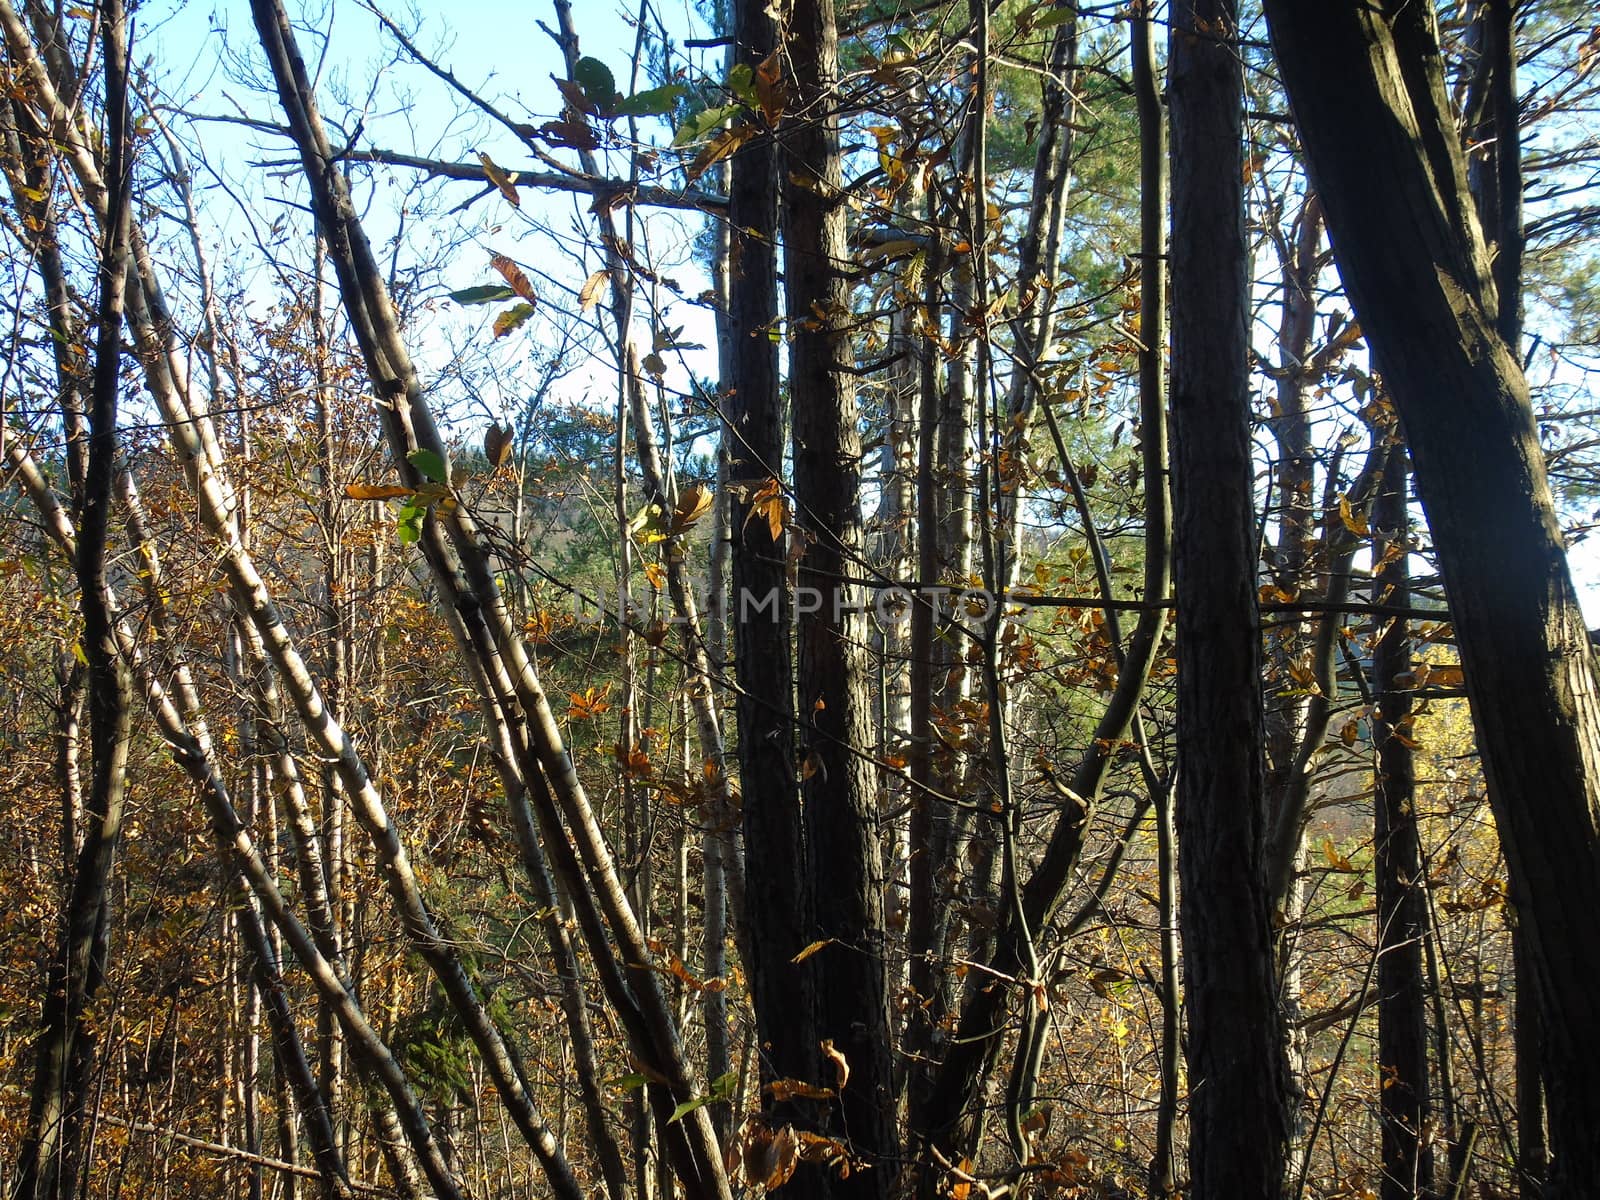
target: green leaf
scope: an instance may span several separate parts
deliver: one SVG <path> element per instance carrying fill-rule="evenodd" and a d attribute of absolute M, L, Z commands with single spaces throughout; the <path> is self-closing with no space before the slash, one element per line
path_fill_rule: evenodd
<path fill-rule="evenodd" d="M 573 79 L 582 89 L 587 99 L 604 115 L 609 115 L 617 101 L 617 91 L 613 74 L 603 62 L 595 58 L 586 56 L 578 60 L 573 69 Z"/>
<path fill-rule="evenodd" d="M 469 288 L 449 293 L 449 297 L 457 303 L 464 306 L 480 305 L 515 298 L 516 294 L 510 287 L 500 284 L 489 284 Z"/>
<path fill-rule="evenodd" d="M 697 1097 L 678 1103 L 669 1119 L 668 1124 L 676 1123 L 687 1115 L 711 1102 L 711 1097 Z"/>
<path fill-rule="evenodd" d="M 619 117 L 636 116 L 663 116 L 671 113 L 679 100 L 688 90 L 680 85 L 666 85 L 639 92 L 617 102 L 612 114 Z"/>
<path fill-rule="evenodd" d="M 710 1089 L 710 1096 L 712 1100 L 721 1101 L 729 1099 L 733 1096 L 739 1081 L 738 1071 L 730 1070 L 712 1081 Z"/>
<path fill-rule="evenodd" d="M 727 81 L 727 87 L 739 100 L 754 107 L 758 102 L 755 84 L 754 68 L 749 63 L 738 63 L 730 70 Z"/>
<path fill-rule="evenodd" d="M 507 336 L 525 323 L 535 312 L 534 306 L 527 303 L 520 303 L 498 314 L 493 323 L 493 334 L 496 339 Z"/>
<path fill-rule="evenodd" d="M 446 465 L 442 457 L 432 450 L 419 449 L 408 454 L 407 459 L 424 477 L 436 483 L 446 483 L 448 476 Z"/>
<path fill-rule="evenodd" d="M 1075 18 L 1077 14 L 1073 6 L 1066 4 L 1060 4 L 1049 11 L 1034 16 L 1031 21 L 1032 29 L 1044 29 L 1063 24 Z"/>
<path fill-rule="evenodd" d="M 629 1091 L 644 1087 L 648 1081 L 645 1075 L 636 1072 L 621 1076 L 612 1082 L 612 1086 L 620 1090 Z"/>
<path fill-rule="evenodd" d="M 402 507 L 398 515 L 396 529 L 398 541 L 403 545 L 413 544 L 420 540 L 423 522 L 427 509 L 425 504 L 418 504 L 413 501 Z"/>
<path fill-rule="evenodd" d="M 717 129 L 721 124 L 740 110 L 740 106 L 735 104 L 711 107 L 687 116 L 679 126 L 672 143 L 674 147 L 683 146 L 703 139 Z"/>

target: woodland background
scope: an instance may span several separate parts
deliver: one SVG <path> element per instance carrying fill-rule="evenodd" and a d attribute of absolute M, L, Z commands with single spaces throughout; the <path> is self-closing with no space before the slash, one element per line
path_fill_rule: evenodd
<path fill-rule="evenodd" d="M 262 0 L 231 8 L 0 0 L 5 309 L 0 527 L 0 1186 L 9 1197 L 551 1197 L 561 1200 L 1100 1197 L 1589 1197 L 1599 1190 L 1600 694 L 1567 554 L 1598 521 L 1594 371 L 1600 367 L 1600 25 L 1566 0 L 1328 3 L 760 0 L 575 13 L 568 2 L 469 13 Z"/>

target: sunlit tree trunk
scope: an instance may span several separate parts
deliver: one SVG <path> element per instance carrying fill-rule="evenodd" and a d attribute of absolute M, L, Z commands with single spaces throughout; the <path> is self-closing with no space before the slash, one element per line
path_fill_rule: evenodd
<path fill-rule="evenodd" d="M 125 33 L 120 0 L 108 0 L 103 16 L 102 39 L 107 101 L 106 215 L 99 252 L 99 288 L 93 383 L 87 417 L 87 444 L 75 560 L 86 667 L 91 779 L 82 804 L 84 829 L 62 915 L 58 949 L 45 978 L 40 1033 L 34 1047 L 29 1111 L 12 1192 L 16 1200 L 54 1200 L 75 1195 L 80 1171 L 85 1169 L 82 1135 L 96 1059 L 97 1035 L 88 1022 L 88 1007 L 106 978 L 113 864 L 122 835 L 132 707 L 132 680 L 118 651 L 107 577 L 109 525 L 119 444 L 118 421 L 124 289 L 131 217 L 131 173 Z"/>

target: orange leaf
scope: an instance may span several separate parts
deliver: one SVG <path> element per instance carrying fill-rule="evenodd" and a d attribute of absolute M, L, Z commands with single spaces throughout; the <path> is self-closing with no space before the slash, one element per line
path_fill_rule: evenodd
<path fill-rule="evenodd" d="M 491 256 L 491 266 L 501 275 L 516 294 L 531 304 L 537 304 L 537 296 L 530 281 L 514 261 L 505 255 L 497 253 Z"/>
<path fill-rule="evenodd" d="M 832 1063 L 836 1072 L 836 1087 L 840 1092 L 846 1087 L 850 1074 L 850 1066 L 845 1055 L 836 1048 L 832 1039 L 823 1039 L 820 1043 L 820 1048 L 825 1059 Z"/>
<path fill-rule="evenodd" d="M 388 485 L 355 483 L 345 486 L 345 494 L 352 499 L 364 501 L 378 501 L 408 497 L 415 494 L 415 489 L 400 485 Z"/>
<path fill-rule="evenodd" d="M 791 959 L 791 963 L 798 964 L 835 942 L 830 938 L 812 942 Z"/>

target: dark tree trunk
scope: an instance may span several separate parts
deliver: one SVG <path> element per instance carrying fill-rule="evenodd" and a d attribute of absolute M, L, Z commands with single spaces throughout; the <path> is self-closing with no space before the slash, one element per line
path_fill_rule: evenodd
<path fill-rule="evenodd" d="M 838 127 L 834 112 L 838 43 L 833 0 L 796 0 L 789 24 L 795 110 L 784 131 L 784 239 L 797 519 L 805 540 L 797 607 L 797 709 L 804 723 L 801 776 L 815 932 L 831 944 L 816 955 L 817 1037 L 849 1063 L 827 1085 L 842 1085 L 831 1128 L 873 1165 L 833 1184 L 834 1192 L 863 1198 L 887 1196 L 894 1173 L 888 1160 L 896 1147 L 875 771 L 857 752 L 872 742 L 865 613 L 840 577 L 853 573 L 863 551 L 860 506 L 861 445 L 849 339 L 850 299 Z"/>
<path fill-rule="evenodd" d="M 1466 182 L 1463 154 L 1449 111 L 1430 8 L 1393 0 L 1369 6 L 1268 1 L 1266 6 L 1280 67 L 1327 219 L 1341 275 L 1375 354 L 1386 364 L 1448 591 L 1490 797 L 1508 864 L 1512 894 L 1545 1019 L 1552 1155 L 1549 1196 L 1583 1195 L 1600 1175 L 1600 1091 L 1600 999 L 1591 984 L 1600 944 L 1593 914 L 1600 909 L 1600 708 L 1586 630 L 1574 591 L 1524 376 L 1499 327 L 1502 310 Z"/>
<path fill-rule="evenodd" d="M 1411 669 L 1412 647 L 1405 618 L 1397 617 L 1386 626 L 1372 657 L 1373 690 L 1378 706 L 1373 730 L 1376 754 L 1374 842 L 1378 932 L 1378 1062 L 1382 1141 L 1382 1200 L 1414 1200 L 1431 1185 L 1431 1151 L 1421 1132 L 1431 1112 L 1423 946 L 1427 931 L 1425 884 L 1414 801 L 1414 760 L 1408 736 L 1413 697 L 1396 683 L 1396 676 Z M 1404 444 L 1395 439 L 1387 451 L 1382 484 L 1372 508 L 1376 560 L 1384 563 L 1379 573 L 1376 602 L 1403 606 L 1409 602 L 1409 522 Z"/>
<path fill-rule="evenodd" d="M 1282 1190 L 1289 1130 L 1288 1091 L 1264 855 L 1266 834 L 1256 539 L 1250 431 L 1248 246 L 1244 229 L 1241 65 L 1237 45 L 1237 10 L 1232 0 L 1181 0 L 1172 7 L 1169 90 L 1172 131 L 1172 415 L 1178 748 L 1177 821 L 1188 1039 L 1191 1196 L 1198 1200 L 1277 1200 Z"/>
<path fill-rule="evenodd" d="M 98 328 L 81 493 L 75 560 L 82 618 L 82 647 L 86 663 L 91 781 L 84 803 L 82 844 L 77 853 L 63 915 L 58 953 L 48 970 L 41 1014 L 42 1029 L 35 1045 L 29 1113 L 12 1192 L 16 1200 L 54 1200 L 75 1195 L 83 1160 L 82 1135 L 96 1055 L 96 1033 L 86 1024 L 87 1008 L 106 978 L 113 864 L 122 832 L 131 721 L 132 686 L 127 666 L 119 655 L 107 578 L 109 524 L 119 443 L 117 430 L 122 330 L 131 205 L 125 31 L 120 0 L 107 0 L 102 29 L 107 128 L 106 197 L 99 266 Z M 75 422 L 69 410 L 65 422 L 71 431 Z"/>
<path fill-rule="evenodd" d="M 1491 255 L 1499 309 L 1497 328 L 1515 358 L 1521 354 L 1521 280 L 1524 247 L 1519 112 L 1516 78 L 1517 59 L 1513 0 L 1478 0 L 1469 31 L 1469 42 L 1477 55 L 1466 107 L 1474 151 L 1468 162 L 1468 181 Z M 1515 1040 L 1518 1137 L 1517 1158 L 1523 1196 L 1540 1197 L 1547 1166 L 1543 1072 L 1539 1006 L 1523 930 L 1514 922 L 1512 932 L 1515 967 Z"/>
<path fill-rule="evenodd" d="M 765 513 L 753 511 L 751 500 L 765 487 L 768 501 L 780 504 L 787 424 L 778 376 L 776 254 L 778 177 L 774 139 L 765 133 L 742 148 L 731 161 L 729 295 L 735 376 L 729 381 L 725 404 L 732 547 L 730 612 L 737 683 L 738 752 L 747 871 L 745 914 L 753 960 L 747 964 L 761 1049 L 758 1059 L 762 1078 L 815 1078 L 817 1057 L 812 969 L 793 961 L 810 939 L 809 903 L 805 881 L 806 852 L 795 757 L 791 627 L 783 535 L 774 538 Z M 736 60 L 755 68 L 778 46 L 778 32 L 763 0 L 739 0 L 735 9 Z M 774 1122 L 786 1119 L 787 1105 L 771 1114 Z"/>

